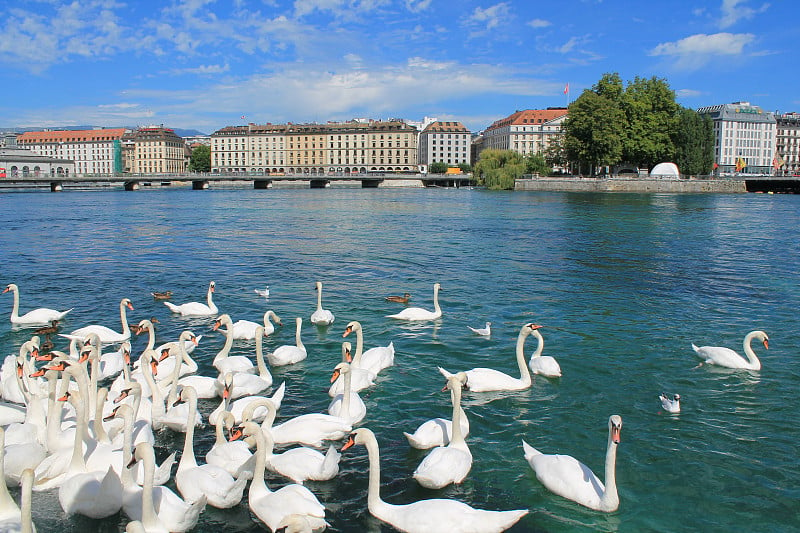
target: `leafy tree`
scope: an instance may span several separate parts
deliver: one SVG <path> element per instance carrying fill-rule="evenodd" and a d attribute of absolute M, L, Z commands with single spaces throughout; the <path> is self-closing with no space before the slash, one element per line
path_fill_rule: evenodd
<path fill-rule="evenodd" d="M 675 101 L 675 93 L 669 87 L 666 81 L 655 77 L 648 79 L 637 77 L 626 87 L 622 100 L 627 123 L 623 148 L 622 160 L 632 162 L 641 167 L 651 168 L 661 162 L 670 161 L 674 158 L 675 150 L 672 138 L 680 106 Z"/>
<path fill-rule="evenodd" d="M 210 172 L 211 168 L 211 151 L 210 146 L 204 145 L 199 145 L 192 150 L 188 170 L 191 172 Z"/>
<path fill-rule="evenodd" d="M 713 123 L 708 115 L 701 115 L 692 109 L 681 108 L 678 113 L 675 130 L 673 137 L 673 143 L 675 147 L 675 156 L 674 161 L 683 175 L 706 175 L 711 173 L 714 161 L 714 142 Z"/>
<path fill-rule="evenodd" d="M 466 174 L 466 173 L 470 173 L 472 170 L 472 166 L 468 163 L 461 163 L 458 165 L 462 172 Z"/>
<path fill-rule="evenodd" d="M 568 163 L 567 153 L 564 144 L 563 136 L 559 135 L 550 140 L 547 147 L 544 151 L 544 157 L 547 164 L 551 167 L 557 167 L 562 169 L 567 167 Z"/>
<path fill-rule="evenodd" d="M 547 164 L 544 154 L 539 153 L 532 154 L 525 158 L 526 172 L 528 174 L 536 174 L 542 176 L 547 176 L 552 172 L 553 168 Z"/>
<path fill-rule="evenodd" d="M 428 172 L 435 174 L 443 174 L 447 172 L 448 165 L 443 162 L 433 162 L 428 165 Z"/>
<path fill-rule="evenodd" d="M 515 180 L 523 175 L 526 169 L 526 164 L 522 155 L 512 150 L 485 149 L 480 154 L 480 158 L 473 168 L 478 185 L 484 185 L 491 189 L 513 189 Z"/>
<path fill-rule="evenodd" d="M 565 133 L 564 144 L 569 159 L 578 163 L 580 172 L 585 167 L 592 174 L 600 167 L 614 164 L 620 161 L 623 149 L 625 124 L 625 116 L 620 105 L 616 102 L 591 90 L 585 90 L 580 97 L 570 104 L 568 117 L 565 119 L 563 127 Z"/>

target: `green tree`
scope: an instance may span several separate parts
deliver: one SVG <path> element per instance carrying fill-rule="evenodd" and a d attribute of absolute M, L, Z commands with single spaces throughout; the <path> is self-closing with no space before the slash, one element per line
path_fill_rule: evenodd
<path fill-rule="evenodd" d="M 526 164 L 522 155 L 511 150 L 486 149 L 480 153 L 480 157 L 473 170 L 478 185 L 483 185 L 491 189 L 513 189 L 515 180 L 523 175 L 526 169 Z"/>
<path fill-rule="evenodd" d="M 675 151 L 672 136 L 675 129 L 680 106 L 675 101 L 675 94 L 665 80 L 654 77 L 649 79 L 637 77 L 626 87 L 622 100 L 622 107 L 625 113 L 627 122 L 622 156 L 622 160 L 634 163 L 640 167 L 651 168 L 661 162 L 674 160 Z"/>
<path fill-rule="evenodd" d="M 556 167 L 560 169 L 565 169 L 568 165 L 568 161 L 566 149 L 565 149 L 563 136 L 555 136 L 549 143 L 543 154 L 546 162 L 551 167 Z"/>
<path fill-rule="evenodd" d="M 712 172 L 714 161 L 714 140 L 713 123 L 709 116 L 699 114 L 691 109 L 681 108 L 678 113 L 675 130 L 673 136 L 673 143 L 675 147 L 675 156 L 674 161 L 683 175 L 707 175 Z"/>
<path fill-rule="evenodd" d="M 188 170 L 191 172 L 210 172 L 211 168 L 211 150 L 209 146 L 205 145 L 199 145 L 192 150 Z"/>
<path fill-rule="evenodd" d="M 525 163 L 526 167 L 525 170 L 527 174 L 536 174 L 540 176 L 546 176 L 552 173 L 552 168 L 546 161 L 544 154 L 537 153 L 529 155 L 525 159 Z"/>
<path fill-rule="evenodd" d="M 570 104 L 568 117 L 565 119 L 563 127 L 565 133 L 564 145 L 569 159 L 578 163 L 580 173 L 585 169 L 593 175 L 599 168 L 619 162 L 622 154 L 626 121 L 624 113 L 618 103 L 591 90 L 585 90 L 580 97 Z"/>
<path fill-rule="evenodd" d="M 447 172 L 448 165 L 443 162 L 433 162 L 428 165 L 428 172 L 434 174 L 443 174 Z"/>
<path fill-rule="evenodd" d="M 466 173 L 470 173 L 472 170 L 472 166 L 468 163 L 461 163 L 458 165 L 462 172 L 466 174 Z"/>

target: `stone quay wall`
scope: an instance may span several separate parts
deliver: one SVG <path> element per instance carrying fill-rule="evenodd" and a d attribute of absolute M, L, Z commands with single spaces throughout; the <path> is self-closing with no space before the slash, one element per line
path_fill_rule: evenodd
<path fill-rule="evenodd" d="M 747 193 L 745 181 L 732 179 L 718 180 L 664 179 L 636 179 L 560 178 L 551 178 L 532 178 L 516 179 L 515 184 L 515 191 L 550 191 L 573 192 L 626 192 L 649 193 Z"/>

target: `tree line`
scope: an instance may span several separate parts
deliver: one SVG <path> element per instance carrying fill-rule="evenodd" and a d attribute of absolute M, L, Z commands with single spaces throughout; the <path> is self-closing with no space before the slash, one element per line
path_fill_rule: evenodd
<path fill-rule="evenodd" d="M 639 77 L 625 84 L 617 73 L 607 73 L 594 85 L 569 104 L 567 117 L 562 126 L 563 136 L 542 153 L 526 157 L 510 150 L 483 150 L 474 170 L 478 183 L 494 189 L 513 189 L 515 180 L 525 174 L 550 175 L 554 167 L 569 168 L 574 174 L 594 176 L 607 173 L 610 167 L 624 163 L 640 168 L 652 169 L 657 163 L 674 161 L 683 175 L 706 175 L 712 173 L 714 161 L 714 141 L 713 124 L 710 118 L 675 102 L 675 94 L 666 80 L 654 77 L 648 79 Z"/>

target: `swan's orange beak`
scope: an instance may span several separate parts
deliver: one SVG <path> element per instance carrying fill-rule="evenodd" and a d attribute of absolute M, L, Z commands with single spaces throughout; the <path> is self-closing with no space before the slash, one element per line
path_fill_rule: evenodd
<path fill-rule="evenodd" d="M 134 308 L 132 304 L 133 303 L 128 302 L 127 304 L 127 308 L 130 310 L 134 310 Z"/>
<path fill-rule="evenodd" d="M 620 435 L 621 429 L 620 427 L 616 425 L 612 425 L 611 432 L 611 438 L 613 443 L 615 444 L 619 444 L 621 440 L 621 436 Z"/>
<path fill-rule="evenodd" d="M 192 342 L 195 346 L 198 346 L 199 342 L 196 336 L 192 336 L 191 340 Z"/>
<path fill-rule="evenodd" d="M 10 287 L 7 286 L 2 292 L 3 293 L 9 292 L 11 290 Z"/>
<path fill-rule="evenodd" d="M 351 326 L 347 326 L 343 334 L 343 337 L 347 337 L 352 331 L 352 327 Z"/>
<path fill-rule="evenodd" d="M 125 389 L 120 392 L 120 393 L 113 401 L 115 404 L 120 402 L 127 398 L 131 391 L 131 389 Z"/>
<path fill-rule="evenodd" d="M 539 329 L 543 327 L 542 325 L 535 324 L 531 324 L 530 326 L 531 330 L 535 330 Z"/>
<path fill-rule="evenodd" d="M 50 353 L 44 354 L 38 354 L 35 356 L 35 360 L 38 361 L 51 361 L 54 357 L 51 351 Z"/>
<path fill-rule="evenodd" d="M 44 376 L 45 372 L 45 370 L 46 369 L 42 368 L 30 374 L 29 377 L 34 378 Z M 22 369 L 21 366 L 18 370 L 18 373 L 22 374 Z M 21 374 L 20 377 L 22 377 Z"/>
<path fill-rule="evenodd" d="M 162 350 L 161 356 L 158 361 L 159 362 L 160 362 L 166 359 L 169 355 L 169 348 L 166 348 Z"/>
<path fill-rule="evenodd" d="M 103 417 L 103 421 L 109 421 L 115 418 L 118 408 L 117 406 L 109 415 L 105 417 Z"/>
<path fill-rule="evenodd" d="M 216 320 L 212 328 L 212 331 L 214 331 L 218 330 L 221 326 L 221 322 Z"/>
<path fill-rule="evenodd" d="M 46 370 L 63 371 L 66 369 L 66 363 L 62 361 L 58 364 L 47 368 Z"/>
<path fill-rule="evenodd" d="M 348 438 L 347 442 L 342 446 L 341 451 L 344 451 L 351 447 L 355 444 L 355 438 L 353 434 L 350 434 Z"/>
<path fill-rule="evenodd" d="M 769 349 L 769 341 L 768 339 L 764 339 L 763 344 L 765 348 L 765 349 Z"/>
<path fill-rule="evenodd" d="M 351 349 L 346 349 L 345 354 L 346 361 L 349 363 L 352 363 Z"/>
<path fill-rule="evenodd" d="M 123 353 L 124 362 L 126 365 L 130 365 L 131 363 L 130 355 L 130 351 L 126 350 L 124 350 Z"/>
<path fill-rule="evenodd" d="M 150 363 L 151 367 L 151 372 L 153 376 L 157 376 L 158 372 L 158 361 L 153 360 L 152 359 Z"/>
<path fill-rule="evenodd" d="M 57 399 L 57 401 L 65 402 L 69 400 L 70 394 L 68 391 L 65 395 Z"/>
<path fill-rule="evenodd" d="M 232 442 L 240 439 L 243 437 L 243 433 L 241 429 L 239 428 L 234 428 L 230 433 L 229 441 Z"/>
<path fill-rule="evenodd" d="M 330 382 L 333 383 L 340 375 L 340 371 L 339 369 L 335 369 L 331 377 Z"/>
<path fill-rule="evenodd" d="M 81 353 L 78 360 L 78 363 L 82 363 L 86 361 L 89 357 L 89 351 L 85 351 Z"/>

